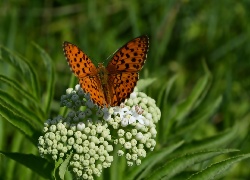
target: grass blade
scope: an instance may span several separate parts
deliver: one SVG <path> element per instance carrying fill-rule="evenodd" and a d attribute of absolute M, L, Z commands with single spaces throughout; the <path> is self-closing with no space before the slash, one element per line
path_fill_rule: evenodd
<path fill-rule="evenodd" d="M 199 163 L 212 158 L 219 155 L 231 152 L 234 152 L 238 150 L 230 150 L 224 149 L 226 150 L 214 150 L 199 152 L 197 152 L 190 154 L 185 155 L 181 157 L 175 159 L 171 161 L 166 163 L 163 167 L 161 167 L 155 171 L 153 173 L 148 179 L 159 179 L 163 178 L 165 179 L 169 179 L 180 172 L 181 172 L 187 168 L 197 163 Z"/>

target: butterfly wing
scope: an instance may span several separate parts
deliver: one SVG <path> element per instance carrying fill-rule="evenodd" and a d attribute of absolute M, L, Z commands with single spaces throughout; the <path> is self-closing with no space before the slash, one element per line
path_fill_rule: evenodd
<path fill-rule="evenodd" d="M 93 102 L 99 105 L 99 106 L 104 104 L 105 102 L 104 93 L 103 93 L 99 77 L 97 73 L 97 69 L 95 66 L 85 53 L 79 48 L 75 45 L 73 44 L 68 42 L 64 42 L 63 44 L 63 48 L 65 56 L 72 71 L 79 79 L 79 82 L 82 88 L 86 93 L 90 93 L 91 98 Z"/>
<path fill-rule="evenodd" d="M 134 89 L 139 78 L 139 74 L 138 73 L 142 68 L 145 62 L 148 50 L 149 44 L 148 37 L 144 35 L 136 38 L 132 40 L 127 43 L 117 51 L 115 53 L 111 60 L 108 64 L 106 68 L 108 72 L 108 78 L 109 90 L 112 97 L 112 101 L 110 105 L 113 106 L 120 105 L 121 102 L 128 98 L 131 93 Z"/>
<path fill-rule="evenodd" d="M 138 81 L 139 77 L 138 73 L 134 72 L 123 72 L 125 73 L 115 74 L 110 74 L 108 83 L 109 85 L 109 91 L 112 98 L 111 99 L 111 106 L 118 106 L 128 98 L 131 93 L 136 85 L 137 81 Z"/>

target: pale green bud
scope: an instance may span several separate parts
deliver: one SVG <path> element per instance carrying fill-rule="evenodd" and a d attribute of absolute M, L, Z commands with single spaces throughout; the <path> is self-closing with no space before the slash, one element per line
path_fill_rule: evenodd
<path fill-rule="evenodd" d="M 119 129 L 118 132 L 117 132 L 119 137 L 123 137 L 125 133 L 126 132 L 122 129 Z"/>
<path fill-rule="evenodd" d="M 75 154 L 74 153 L 73 158 L 75 161 L 79 160 L 79 154 Z"/>
<path fill-rule="evenodd" d="M 132 154 L 131 159 L 134 161 L 136 161 L 138 157 L 138 155 L 136 154 Z"/>
<path fill-rule="evenodd" d="M 102 154 L 99 158 L 100 161 L 103 162 L 105 161 L 105 158 Z"/>
<path fill-rule="evenodd" d="M 53 155 L 52 158 L 53 160 L 57 160 L 57 155 Z"/>
<path fill-rule="evenodd" d="M 132 146 L 130 142 L 125 142 L 124 147 L 126 149 L 131 149 Z"/>
<path fill-rule="evenodd" d="M 89 160 L 90 159 L 90 155 L 89 154 L 85 154 L 84 157 L 85 159 Z"/>
<path fill-rule="evenodd" d="M 99 125 L 96 127 L 96 131 L 98 134 L 102 133 L 103 130 L 103 126 Z"/>
<path fill-rule="evenodd" d="M 47 139 L 45 140 L 48 145 L 48 146 L 52 146 L 53 145 L 53 141 L 49 140 L 51 139 Z"/>
<path fill-rule="evenodd" d="M 106 157 L 106 162 L 111 163 L 113 160 L 113 156 L 110 156 Z"/>
<path fill-rule="evenodd" d="M 123 138 L 119 138 L 119 142 L 122 146 L 125 142 L 125 139 Z"/>
<path fill-rule="evenodd" d="M 134 146 L 136 146 L 137 142 L 135 139 L 132 139 L 131 141 L 131 145 Z"/>
<path fill-rule="evenodd" d="M 73 145 L 75 141 L 73 137 L 72 137 L 68 139 L 68 143 L 69 145 Z"/>
<path fill-rule="evenodd" d="M 96 130 L 94 129 L 93 128 L 90 132 L 91 135 L 94 136 L 96 135 Z"/>
<path fill-rule="evenodd" d="M 63 153 L 65 153 L 69 150 L 68 149 L 67 147 L 63 147 L 62 150 Z"/>
<path fill-rule="evenodd" d="M 86 153 L 90 152 L 89 151 L 89 148 L 85 146 L 83 148 L 83 152 Z"/>
<path fill-rule="evenodd" d="M 71 130 L 68 130 L 67 134 L 68 136 L 72 136 L 74 134 L 73 130 L 69 129 Z"/>
<path fill-rule="evenodd" d="M 49 129 L 51 132 L 55 132 L 57 129 L 56 130 L 56 125 L 51 125 L 49 128 Z"/>
<path fill-rule="evenodd" d="M 61 152 L 60 154 L 59 152 L 59 157 L 62 158 L 63 158 L 65 154 Z"/>
<path fill-rule="evenodd" d="M 143 149 L 138 149 L 138 154 L 137 152 L 138 156 L 145 157 L 146 157 L 146 151 Z"/>
<path fill-rule="evenodd" d="M 88 166 L 89 164 L 89 160 L 85 159 L 83 162 L 84 167 L 85 166 Z"/>
<path fill-rule="evenodd" d="M 134 148 L 133 146 L 131 150 L 133 151 L 131 152 L 137 154 L 138 153 L 138 149 L 135 145 Z"/>
<path fill-rule="evenodd" d="M 141 164 L 141 160 L 139 159 L 136 160 L 136 165 L 140 165 Z"/>
<path fill-rule="evenodd" d="M 97 160 L 99 159 L 99 155 L 96 153 L 93 156 L 94 159 Z M 96 151 L 95 151 L 96 152 Z"/>
<path fill-rule="evenodd" d="M 132 134 L 130 132 L 126 132 L 126 137 L 127 139 L 131 139 L 132 138 Z"/>
<path fill-rule="evenodd" d="M 132 129 L 131 132 L 132 135 L 135 136 L 137 135 L 137 129 Z"/>
<path fill-rule="evenodd" d="M 89 134 L 90 133 L 90 129 L 91 128 L 87 127 L 83 130 L 86 134 Z"/>
<path fill-rule="evenodd" d="M 118 129 L 119 127 L 119 126 L 118 122 L 113 122 L 112 126 L 113 126 L 114 129 Z"/>
<path fill-rule="evenodd" d="M 95 160 L 92 156 L 89 160 L 90 165 L 91 164 L 94 164 L 95 162 Z"/>
<path fill-rule="evenodd" d="M 109 152 L 113 151 L 113 146 L 112 145 L 108 145 L 106 148 L 107 151 Z"/>
<path fill-rule="evenodd" d="M 82 134 L 81 137 L 84 141 L 85 140 L 87 139 L 87 135 L 86 134 Z"/>
<path fill-rule="evenodd" d="M 133 166 L 133 162 L 131 161 L 127 161 L 127 165 L 129 166 Z"/>
<path fill-rule="evenodd" d="M 112 142 L 116 145 L 117 145 L 119 141 L 117 140 L 119 139 L 116 139 Z"/>
<path fill-rule="evenodd" d="M 45 133 L 49 130 L 48 127 L 44 127 L 43 130 L 44 134 Z"/>
<path fill-rule="evenodd" d="M 117 155 L 119 156 L 123 156 L 124 154 L 125 153 L 121 150 L 118 150 Z"/>
<path fill-rule="evenodd" d="M 63 135 L 61 138 L 61 141 L 65 143 L 67 140 L 67 136 Z"/>

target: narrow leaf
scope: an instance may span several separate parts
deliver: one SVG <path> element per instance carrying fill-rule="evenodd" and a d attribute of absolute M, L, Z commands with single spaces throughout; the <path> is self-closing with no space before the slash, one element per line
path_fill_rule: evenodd
<path fill-rule="evenodd" d="M 18 92 L 21 97 L 25 97 L 27 100 L 33 102 L 31 103 L 37 104 L 38 100 L 39 99 L 37 99 L 31 94 L 25 90 L 24 90 L 22 85 L 17 81 L 9 78 L 3 75 L 0 75 L 0 79 L 1 83 L 5 83 Z"/>
<path fill-rule="evenodd" d="M 191 176 L 188 180 L 201 180 L 199 179 L 206 180 L 210 180 L 221 177 L 224 173 L 227 173 L 230 167 L 234 164 L 247 158 L 250 158 L 250 154 L 243 154 L 245 155 L 240 155 L 232 157 L 220 162 L 214 164 L 199 172 Z"/>
<path fill-rule="evenodd" d="M 190 123 L 185 125 L 186 126 L 181 126 L 177 131 L 172 137 L 172 138 L 176 138 L 179 135 L 184 135 L 185 133 L 189 133 L 193 131 L 198 125 L 199 124 L 209 119 L 215 112 L 218 108 L 222 101 L 222 96 L 219 96 L 214 102 L 210 102 L 209 106 L 202 107 L 202 109 L 198 110 L 197 111 L 197 115 L 196 113 L 195 117 L 189 120 Z M 171 138 L 170 136 L 169 138 Z"/>
<path fill-rule="evenodd" d="M 27 137 L 33 142 L 36 147 L 38 136 L 39 138 L 39 131 L 35 129 L 31 125 L 30 123 L 25 120 L 27 119 L 25 119 L 19 115 L 14 113 L 11 109 L 9 109 L 5 102 L 3 102 L 0 98 L 0 114 L 3 118 L 7 120 L 16 127 Z"/>
<path fill-rule="evenodd" d="M 45 114 L 48 114 L 51 103 L 53 97 L 54 91 L 54 86 L 55 72 L 53 66 L 52 61 L 50 57 L 41 47 L 34 43 L 33 44 L 39 51 L 41 55 L 43 61 L 45 65 L 45 70 L 46 68 L 47 72 L 45 72 L 45 73 L 47 77 L 47 83 L 46 92 L 47 92 L 45 100 Z"/>
<path fill-rule="evenodd" d="M 16 161 L 30 169 L 34 172 L 38 173 L 38 174 L 47 179 L 51 179 L 52 170 L 54 169 L 54 164 L 49 162 L 45 159 L 38 156 L 36 156 L 32 154 L 13 153 L 11 153 L 0 151 L 0 153 Z"/>
<path fill-rule="evenodd" d="M 56 180 L 62 179 L 61 178 L 59 175 L 59 170 L 61 163 L 62 165 L 63 160 L 64 159 L 60 158 L 55 162 L 55 167 L 53 171 L 53 178 Z"/>
<path fill-rule="evenodd" d="M 178 121 L 179 121 L 186 117 L 196 105 L 197 102 L 199 97 L 200 97 L 205 90 L 208 84 L 210 76 L 208 75 L 203 76 L 205 77 L 200 78 L 193 89 L 193 90 L 186 100 L 182 103 L 177 106 L 177 112 L 174 118 L 175 119 Z"/>
<path fill-rule="evenodd" d="M 226 130 L 223 132 L 214 136 L 198 141 L 194 141 L 188 144 L 184 145 L 174 153 L 170 155 L 176 156 L 178 154 L 188 153 L 200 150 L 215 148 L 222 148 L 224 147 L 230 142 L 238 136 L 236 136 L 238 128 L 238 127 L 237 125 L 231 129 Z"/>
<path fill-rule="evenodd" d="M 196 152 L 191 154 L 188 154 L 172 160 L 173 161 L 168 162 L 162 167 L 161 167 L 155 171 L 153 173 L 148 179 L 159 179 L 163 178 L 165 179 L 169 179 L 175 175 L 181 172 L 187 168 L 197 163 L 199 163 L 212 158 L 221 154 L 229 153 L 230 152 L 234 152 L 238 150 L 225 149 L 227 150 L 213 150 L 200 152 Z"/>
<path fill-rule="evenodd" d="M 26 78 L 28 80 L 30 80 L 31 87 L 34 94 L 36 98 L 38 98 L 39 90 L 40 90 L 38 82 L 37 74 L 36 74 L 34 69 L 27 59 L 21 56 L 21 55 L 10 50 L 8 48 L 2 47 L 5 53 L 2 53 L 2 55 L 6 55 L 4 54 L 7 53 L 6 57 L 2 57 L 0 58 L 10 63 L 16 68 L 18 72 L 22 73 Z"/>
<path fill-rule="evenodd" d="M 17 99 L 12 97 L 11 95 L 4 91 L 0 90 L 0 97 L 1 101 L 5 102 L 5 106 L 7 107 L 17 114 L 18 114 L 23 117 L 25 117 L 26 120 L 32 122 L 32 121 L 40 125 L 42 125 L 42 121 L 43 121 L 36 113 L 35 114 L 33 109 L 33 111 L 29 108 L 28 108 L 22 104 L 24 103 L 18 101 Z"/>
<path fill-rule="evenodd" d="M 73 154 L 72 152 L 61 164 L 59 168 L 59 175 L 61 179 L 64 179 L 64 176 L 67 170 L 69 163 L 70 160 Z"/>

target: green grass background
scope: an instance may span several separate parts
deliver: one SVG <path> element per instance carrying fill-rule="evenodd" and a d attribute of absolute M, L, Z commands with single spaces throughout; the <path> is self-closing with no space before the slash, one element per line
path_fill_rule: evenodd
<path fill-rule="evenodd" d="M 22 55 L 34 68 L 38 78 L 37 82 L 39 89 L 35 92 L 40 99 L 37 103 L 42 105 L 46 100 L 48 89 L 48 80 L 47 75 L 51 69 L 44 65 L 39 52 L 33 44 L 34 42 L 44 49 L 51 58 L 55 75 L 53 95 L 50 108 L 41 117 L 45 120 L 58 114 L 60 97 L 69 86 L 72 76 L 62 51 L 62 41 L 69 41 L 79 46 L 91 58 L 94 63 L 103 62 L 107 64 L 107 57 L 128 41 L 138 36 L 145 34 L 149 36 L 150 42 L 148 57 L 144 67 L 140 74 L 140 79 L 155 78 L 154 82 L 143 91 L 155 99 L 162 112 L 162 117 L 159 124 L 157 139 L 159 149 L 179 140 L 190 142 L 203 139 L 217 134 L 237 125 L 238 131 L 225 147 L 239 149 L 242 154 L 250 152 L 250 138 L 249 134 L 250 112 L 250 23 L 250 2 L 246 0 L 238 1 L 234 0 L 208 1 L 198 0 L 194 1 L 188 0 L 122 1 L 118 0 L 102 1 L 93 0 L 79 1 L 66 1 L 48 0 L 44 1 L 12 0 L 7 1 L 1 0 L 0 5 L 0 46 Z M 17 152 L 37 154 L 37 149 L 13 125 L 1 117 L 0 122 L 0 150 L 7 152 Z M 189 97 L 198 82 L 203 83 L 201 78 L 206 74 L 210 75 L 201 105 L 197 102 L 197 107 L 188 109 L 182 121 L 178 123 L 178 118 L 173 118 L 175 108 Z M 16 178 L 27 179 L 40 177 L 27 168 L 4 156 L 0 156 L 0 179 Z M 21 83 L 25 89 L 29 92 L 29 82 L 23 74 L 22 69 L 16 70 L 14 65 L 0 59 L 0 73 Z M 225 179 L 246 179 L 250 177 L 250 159 L 240 162 L 225 174 Z M 207 109 L 214 104 L 221 96 L 221 102 L 211 116 L 196 125 L 194 129 L 181 134 L 181 131 L 187 123 L 191 124 L 196 115 Z M 14 99 L 22 99 L 19 93 L 4 83 L 0 83 L 0 88 L 8 91 Z M 22 101 L 24 105 L 33 110 L 33 106 L 27 106 L 28 102 Z M 42 128 L 42 123 L 38 122 L 38 127 Z M 2 51 L 0 57 L 6 57 Z"/>

